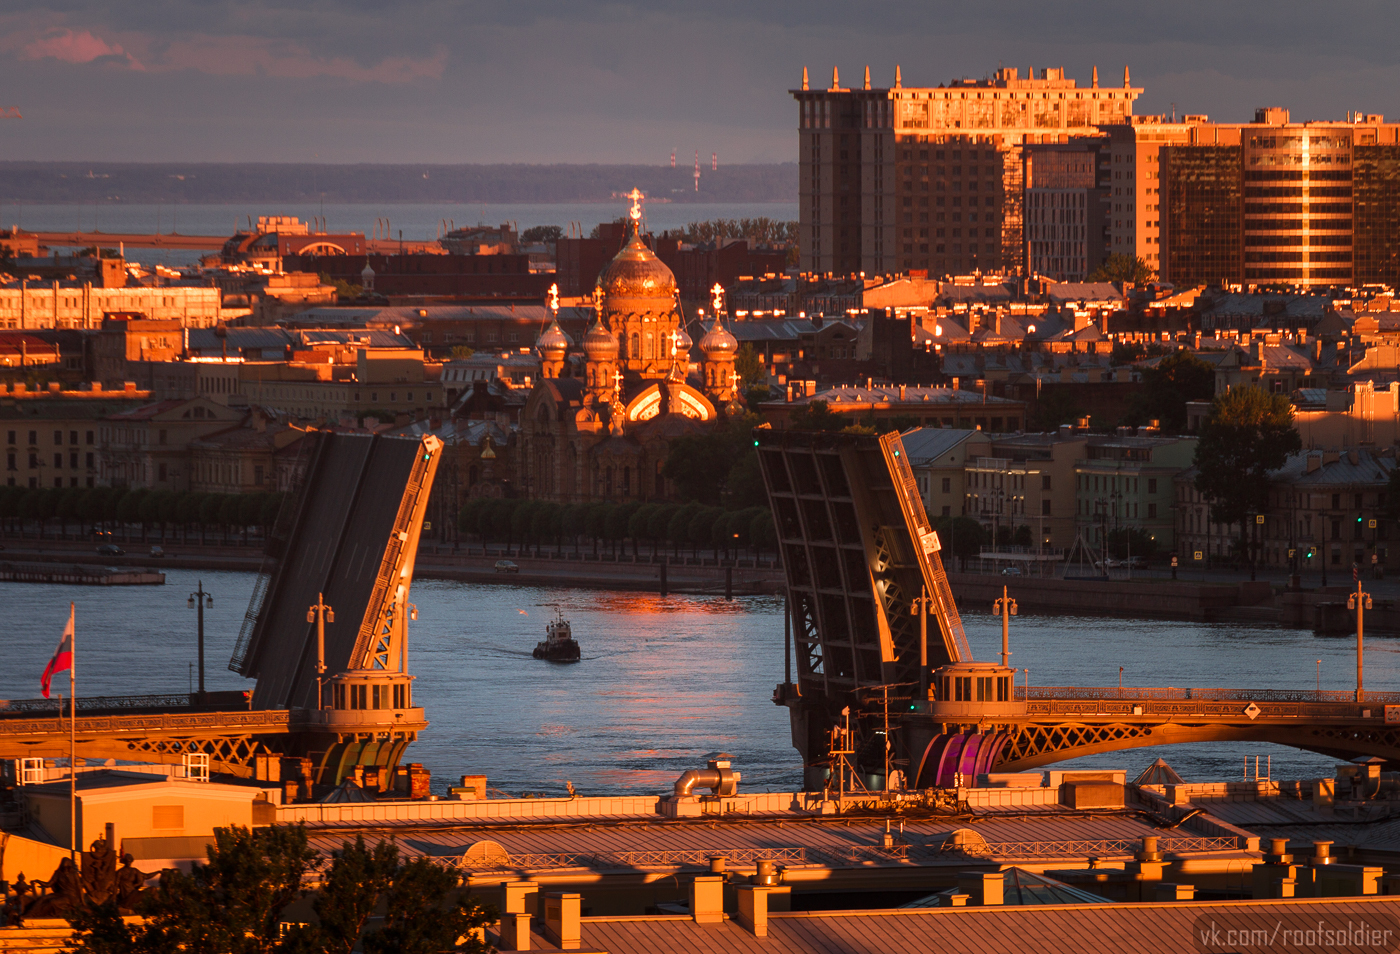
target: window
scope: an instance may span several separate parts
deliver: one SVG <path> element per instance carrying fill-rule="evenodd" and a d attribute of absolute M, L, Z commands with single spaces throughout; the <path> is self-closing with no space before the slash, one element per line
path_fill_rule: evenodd
<path fill-rule="evenodd" d="M 350 685 L 350 708 L 353 710 L 362 710 L 367 708 L 367 686 L 363 684 Z"/>
<path fill-rule="evenodd" d="M 161 483 L 167 481 L 167 464 L 161 462 L 158 466 L 158 479 Z"/>
<path fill-rule="evenodd" d="M 8 443 L 12 445 L 17 444 L 17 432 L 11 429 L 8 433 Z"/>
<path fill-rule="evenodd" d="M 946 494 L 951 492 L 951 477 L 943 477 L 941 483 L 941 491 Z"/>
<path fill-rule="evenodd" d="M 37 445 L 37 431 L 31 429 L 28 436 L 28 443 L 31 445 Z"/>
<path fill-rule="evenodd" d="M 168 433 L 166 429 L 160 429 L 158 433 L 158 444 L 163 445 L 167 445 Z M 197 411 L 202 409 L 196 409 Z"/>
<path fill-rule="evenodd" d="M 54 444 L 60 446 L 62 445 L 63 441 L 63 432 L 60 430 L 54 430 Z"/>
<path fill-rule="evenodd" d="M 71 452 L 69 456 L 69 463 L 70 469 L 78 470 L 79 464 L 78 462 L 79 458 L 77 452 Z"/>
<path fill-rule="evenodd" d="M 263 465 L 254 465 L 254 484 L 261 485 L 264 481 L 264 469 Z"/>
<path fill-rule="evenodd" d="M 377 710 L 387 708 L 387 692 L 385 691 L 387 687 L 376 684 L 371 687 L 372 708 Z"/>
<path fill-rule="evenodd" d="M 7 469 L 12 471 L 17 469 L 16 462 L 16 454 L 12 452 L 7 454 Z"/>
<path fill-rule="evenodd" d="M 69 441 L 70 445 L 74 445 L 78 444 L 78 431 L 69 431 Z"/>
<path fill-rule="evenodd" d="M 1148 503 L 1148 518 L 1152 519 L 1157 517 L 1157 504 L 1153 503 Z"/>
<path fill-rule="evenodd" d="M 334 709 L 344 710 L 346 707 L 346 688 L 344 684 L 335 684 L 333 687 L 333 699 L 332 704 Z"/>
<path fill-rule="evenodd" d="M 94 454 L 88 451 L 85 455 L 85 466 L 90 469 L 94 467 Z"/>
<path fill-rule="evenodd" d="M 56 452 L 53 456 L 53 465 L 55 469 L 62 469 L 63 461 L 63 456 L 61 452 Z"/>
<path fill-rule="evenodd" d="M 393 687 L 393 709 L 402 709 L 407 707 L 407 685 L 401 684 L 395 684 Z"/>
<path fill-rule="evenodd" d="M 1041 489 L 1044 491 L 1050 491 L 1052 488 L 1052 479 L 1050 474 L 1043 474 L 1041 478 Z"/>
<path fill-rule="evenodd" d="M 1041 501 L 1041 514 L 1044 516 L 1051 516 L 1051 500 L 1046 499 Z"/>
<path fill-rule="evenodd" d="M 1158 492 L 1158 482 L 1156 478 L 1148 478 L 1148 493 L 1154 494 Z"/>

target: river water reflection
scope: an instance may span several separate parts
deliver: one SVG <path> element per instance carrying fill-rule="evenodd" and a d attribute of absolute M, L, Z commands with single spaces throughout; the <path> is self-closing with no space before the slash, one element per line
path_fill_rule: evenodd
<path fill-rule="evenodd" d="M 459 774 L 486 774 L 492 786 L 508 792 L 559 792 L 568 779 L 583 793 L 661 791 L 713 751 L 731 752 L 749 788 L 792 789 L 802 777 L 784 710 L 770 703 L 773 686 L 783 678 L 781 599 L 671 596 L 419 580 L 413 590 L 420 617 L 411 630 L 410 669 L 416 676 L 415 697 L 432 723 L 407 756 L 432 770 L 437 791 Z M 252 573 L 171 570 L 165 587 L 96 588 L 4 583 L 0 597 L 9 621 L 0 697 L 36 698 L 40 674 L 59 637 L 70 598 L 78 603 L 79 693 L 86 695 L 186 691 L 195 654 L 195 615 L 185 600 L 200 578 L 216 600 L 206 615 L 207 686 L 211 689 L 249 688 L 252 684 L 225 668 L 255 579 Z M 1355 688 L 1354 641 L 1316 638 L 1306 631 L 1193 623 L 1022 615 L 1012 622 L 1012 660 L 1037 685 L 1116 685 L 1121 665 L 1125 686 L 1314 688 L 1319 658 L 1322 688 Z M 1239 779 L 1243 760 L 1272 754 L 1275 778 L 1331 774 L 1332 760 L 1279 746 L 1222 743 L 1116 752 L 1065 763 L 1061 767 L 1124 767 L 1134 774 L 1160 754 L 1190 780 Z M 540 662 L 529 655 L 556 606 L 572 622 L 584 659 L 574 666 Z M 1366 656 L 1366 686 L 1377 691 L 1400 688 L 1400 640 L 1370 639 Z M 1000 650 L 1000 623 L 978 606 L 964 605 L 964 621 L 976 657 L 993 659 Z"/>

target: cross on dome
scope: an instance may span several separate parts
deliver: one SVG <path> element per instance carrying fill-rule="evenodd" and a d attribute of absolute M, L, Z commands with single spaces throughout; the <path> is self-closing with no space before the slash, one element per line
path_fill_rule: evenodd
<path fill-rule="evenodd" d="M 713 310 L 717 319 L 719 318 L 724 308 L 724 289 L 717 281 L 711 290 Z"/>
<path fill-rule="evenodd" d="M 629 215 L 634 222 L 639 222 L 642 214 L 641 208 L 641 204 L 645 197 L 635 186 L 626 196 L 632 203 L 630 208 Z"/>

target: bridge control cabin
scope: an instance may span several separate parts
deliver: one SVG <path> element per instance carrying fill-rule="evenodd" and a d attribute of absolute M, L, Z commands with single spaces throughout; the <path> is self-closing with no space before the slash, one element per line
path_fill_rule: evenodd
<path fill-rule="evenodd" d="M 956 726 L 977 724 L 1001 718 L 1020 718 L 1026 714 L 1025 698 L 1016 698 L 1015 674 L 1017 670 L 990 663 L 968 662 L 939 667 L 933 671 L 930 683 L 930 699 L 919 708 L 935 722 Z"/>

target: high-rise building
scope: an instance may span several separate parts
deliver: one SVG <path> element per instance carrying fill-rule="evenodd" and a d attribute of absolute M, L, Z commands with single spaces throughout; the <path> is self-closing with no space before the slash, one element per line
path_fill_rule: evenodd
<path fill-rule="evenodd" d="M 1024 176 L 1023 227 L 1025 239 L 1025 267 L 1028 274 L 1041 275 L 1060 281 L 1081 281 L 1104 261 L 1108 227 L 1109 192 L 1111 188 L 1108 141 L 1105 137 L 1081 138 L 1069 143 L 1024 146 Z"/>
<path fill-rule="evenodd" d="M 1143 90 L 1132 86 L 1125 68 L 1122 87 L 1099 87 L 1096 68 L 1088 89 L 1065 77 L 1063 68 L 1044 69 L 1023 79 L 1016 68 L 999 69 L 992 79 L 961 79 L 936 87 L 904 87 L 898 66 L 892 88 L 872 88 L 867 67 L 862 89 L 842 88 L 836 69 L 828 89 L 811 89 L 805 69 L 802 88 L 790 91 L 799 104 L 801 264 L 803 271 L 842 274 L 922 269 L 938 274 L 1021 269 L 1024 255 L 1022 151 L 1027 144 L 1068 143 L 1071 138 L 1102 134 L 1099 127 L 1131 123 L 1133 103 Z"/>
<path fill-rule="evenodd" d="M 1380 115 L 1357 115 L 1344 122 L 1291 122 L 1287 109 L 1258 109 L 1253 124 L 1195 124 L 1183 139 L 1160 148 L 1160 277 L 1176 284 L 1275 284 L 1325 286 L 1400 283 L 1400 123 L 1386 123 Z"/>

